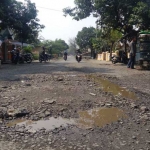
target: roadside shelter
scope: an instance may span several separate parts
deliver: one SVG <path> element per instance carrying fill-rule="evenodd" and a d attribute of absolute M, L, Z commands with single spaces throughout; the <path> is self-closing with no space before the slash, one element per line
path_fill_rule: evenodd
<path fill-rule="evenodd" d="M 2 30 L 0 34 L 0 58 L 3 64 L 4 63 L 10 63 L 11 61 L 11 50 L 15 48 L 24 46 L 28 46 L 29 44 L 19 42 L 19 41 L 14 40 L 13 33 L 12 34 L 11 30 L 7 29 L 3 30 Z"/>

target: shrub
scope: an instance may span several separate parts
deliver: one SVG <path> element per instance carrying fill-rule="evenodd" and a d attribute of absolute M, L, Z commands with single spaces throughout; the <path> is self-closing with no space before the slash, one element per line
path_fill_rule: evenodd
<path fill-rule="evenodd" d="M 39 58 L 39 54 L 33 54 L 33 58 L 34 60 L 38 60 Z"/>
<path fill-rule="evenodd" d="M 32 49 L 34 49 L 30 46 L 26 46 L 28 47 L 23 47 L 24 52 L 27 53 L 32 53 Z"/>

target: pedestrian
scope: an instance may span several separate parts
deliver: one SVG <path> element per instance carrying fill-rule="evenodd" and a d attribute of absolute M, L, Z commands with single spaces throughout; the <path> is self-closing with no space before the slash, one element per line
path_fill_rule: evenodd
<path fill-rule="evenodd" d="M 134 37 L 136 36 L 132 37 L 132 41 L 129 43 L 130 51 L 130 56 L 129 61 L 127 67 L 128 68 L 134 69 L 135 58 L 136 54 L 136 37 Z"/>

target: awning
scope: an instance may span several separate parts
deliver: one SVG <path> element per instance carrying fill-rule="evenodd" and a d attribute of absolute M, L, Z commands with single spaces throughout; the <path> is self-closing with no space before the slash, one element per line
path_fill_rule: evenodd
<path fill-rule="evenodd" d="M 22 43 L 20 42 L 12 42 L 14 41 L 10 42 L 15 45 L 17 45 L 22 46 Z M 30 44 L 23 43 L 23 46 L 29 46 Z"/>

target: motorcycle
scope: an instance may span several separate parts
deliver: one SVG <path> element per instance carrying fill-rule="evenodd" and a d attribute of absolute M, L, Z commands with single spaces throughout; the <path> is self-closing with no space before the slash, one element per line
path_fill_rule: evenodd
<path fill-rule="evenodd" d="M 112 56 L 111 59 L 112 63 L 115 64 L 119 62 L 120 62 L 120 58 L 116 56 Z"/>
<path fill-rule="evenodd" d="M 51 57 L 51 55 L 49 54 L 45 54 L 46 59 L 45 57 L 46 61 L 50 61 Z"/>
<path fill-rule="evenodd" d="M 39 61 L 41 64 L 43 60 L 45 62 L 49 60 L 46 58 L 46 55 L 40 54 L 39 57 Z"/>
<path fill-rule="evenodd" d="M 115 55 L 111 57 L 111 60 L 113 64 L 120 63 L 128 64 L 126 63 L 128 63 L 128 59 L 125 53 L 123 53 L 121 57 L 119 57 Z"/>
<path fill-rule="evenodd" d="M 66 62 L 67 58 L 67 55 L 64 55 L 64 59 Z"/>
<path fill-rule="evenodd" d="M 77 62 L 79 63 L 82 59 L 82 55 L 81 54 L 77 54 L 76 57 Z"/>
<path fill-rule="evenodd" d="M 25 62 L 30 63 L 32 62 L 32 54 L 31 53 L 27 53 L 23 55 L 23 58 Z"/>
<path fill-rule="evenodd" d="M 19 55 L 16 50 L 12 50 L 11 53 L 11 62 L 15 64 L 17 64 L 19 59 Z"/>

